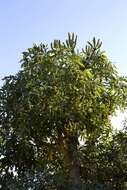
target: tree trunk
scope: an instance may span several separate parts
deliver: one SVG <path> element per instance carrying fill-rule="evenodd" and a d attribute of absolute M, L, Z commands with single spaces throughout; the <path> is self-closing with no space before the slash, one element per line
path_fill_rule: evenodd
<path fill-rule="evenodd" d="M 79 145 L 78 139 L 78 135 L 76 134 L 74 135 L 69 135 L 67 143 L 67 157 L 69 161 L 69 171 L 68 186 L 67 190 L 81 190 L 81 186 L 80 169 L 80 162 L 78 156 L 78 143 Z"/>
<path fill-rule="evenodd" d="M 68 182 L 69 185 L 68 190 L 81 190 L 81 186 L 80 171 L 80 167 L 79 162 L 75 160 L 73 164 L 72 165 L 71 169 L 70 170 L 69 183 Z"/>

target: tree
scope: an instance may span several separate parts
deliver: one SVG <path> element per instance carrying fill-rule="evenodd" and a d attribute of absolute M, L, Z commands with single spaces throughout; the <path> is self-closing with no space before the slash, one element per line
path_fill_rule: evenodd
<path fill-rule="evenodd" d="M 113 138 L 111 144 L 112 145 L 110 149 L 108 158 L 109 162 L 112 167 L 110 170 L 112 169 L 112 180 L 114 188 L 116 190 L 124 189 L 125 185 L 126 182 L 127 184 L 127 131 L 125 130 L 121 130 L 113 135 Z"/>
<path fill-rule="evenodd" d="M 68 34 L 68 38 L 65 43 L 55 40 L 49 49 L 47 45 L 42 44 L 38 45 L 34 44 L 34 46 L 23 53 L 22 66 L 20 71 L 14 76 L 5 77 L 3 86 L 0 91 L 0 115 L 1 135 L 0 139 L 1 143 L 1 171 L 2 175 L 8 173 L 13 175 L 14 169 L 19 177 L 25 172 L 42 170 L 42 175 L 47 170 L 51 180 L 48 184 L 45 179 L 45 189 L 61 189 L 76 190 L 81 189 L 84 183 L 88 181 L 92 181 L 95 176 L 97 181 L 100 178 L 93 174 L 97 166 L 93 162 L 90 166 L 94 166 L 88 177 L 86 162 L 89 154 L 89 159 L 94 160 L 95 155 L 98 145 L 105 133 L 108 136 L 111 130 L 111 126 L 110 117 L 114 114 L 116 109 L 124 109 L 127 102 L 127 79 L 118 75 L 116 69 L 106 56 L 100 49 L 102 43 L 94 38 L 92 42 L 88 42 L 85 49 L 80 52 L 76 49 L 77 36 L 73 34 Z M 79 142 L 85 142 L 82 146 Z"/>

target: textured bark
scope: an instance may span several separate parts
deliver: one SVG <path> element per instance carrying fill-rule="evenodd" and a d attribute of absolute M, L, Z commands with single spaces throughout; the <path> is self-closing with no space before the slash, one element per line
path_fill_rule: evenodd
<path fill-rule="evenodd" d="M 78 156 L 78 147 L 79 141 L 78 143 L 78 138 L 77 134 L 73 135 L 72 135 L 68 137 L 67 152 L 68 159 L 70 163 L 69 166 L 69 172 L 68 187 L 67 189 L 70 190 L 81 190 L 81 186 L 80 171 L 80 164 Z"/>
<path fill-rule="evenodd" d="M 74 134 L 70 132 L 64 131 L 64 136 L 63 138 L 60 134 L 58 140 L 58 146 L 60 150 L 64 156 L 63 162 L 63 166 L 67 172 L 67 176 L 68 176 L 66 183 L 59 187 L 57 187 L 57 190 L 79 190 L 83 189 L 81 187 L 80 168 L 80 162 L 78 156 L 78 147 L 79 143 L 78 138 L 78 136 L 75 132 Z M 65 187 L 66 185 L 66 189 Z"/>
<path fill-rule="evenodd" d="M 72 167 L 70 171 L 69 183 L 69 187 L 68 190 L 81 190 L 81 186 L 80 171 L 80 165 L 78 161 L 76 159 L 72 165 Z"/>

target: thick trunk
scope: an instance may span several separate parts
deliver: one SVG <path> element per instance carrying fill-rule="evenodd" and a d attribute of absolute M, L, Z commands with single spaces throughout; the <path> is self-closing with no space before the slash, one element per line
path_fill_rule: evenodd
<path fill-rule="evenodd" d="M 76 160 L 75 160 L 70 169 L 69 181 L 68 185 L 69 184 L 68 190 L 81 190 L 81 186 L 80 171 L 80 165 L 78 161 Z"/>
<path fill-rule="evenodd" d="M 67 150 L 67 157 L 69 161 L 69 171 L 68 186 L 67 190 L 81 190 L 81 186 L 80 171 L 80 164 L 78 156 L 78 146 L 79 142 L 78 141 L 78 137 L 76 133 L 75 135 L 71 135 L 68 137 Z"/>
<path fill-rule="evenodd" d="M 65 181 L 64 184 L 62 186 L 58 187 L 57 186 L 57 190 L 79 190 L 83 189 L 81 187 L 80 168 L 80 163 L 78 155 L 78 144 L 79 146 L 78 135 L 76 133 L 72 133 L 70 132 L 64 131 L 64 136 L 63 138 L 60 134 L 58 141 L 58 146 L 60 150 L 64 157 L 63 158 L 63 166 L 66 172 L 68 177 L 65 185 Z"/>

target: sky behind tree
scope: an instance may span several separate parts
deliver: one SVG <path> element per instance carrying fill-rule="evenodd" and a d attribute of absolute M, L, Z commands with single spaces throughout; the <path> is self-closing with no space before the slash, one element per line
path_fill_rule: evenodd
<path fill-rule="evenodd" d="M 106 52 L 111 61 L 117 66 L 119 72 L 123 75 L 127 75 L 127 10 L 127 0 L 59 0 L 17 0 L 5 0 L 0 2 L 0 22 L 1 26 L 0 33 L 0 84 L 2 84 L 2 78 L 7 75 L 14 74 L 19 70 L 20 66 L 21 53 L 29 47 L 31 47 L 33 43 L 41 43 L 39 42 L 50 43 L 54 39 L 58 39 L 65 40 L 68 32 L 73 32 L 78 35 L 78 47 L 84 47 L 87 41 L 92 39 L 94 36 L 101 39 L 103 43 L 103 48 Z"/>

